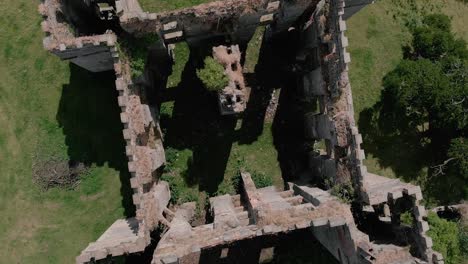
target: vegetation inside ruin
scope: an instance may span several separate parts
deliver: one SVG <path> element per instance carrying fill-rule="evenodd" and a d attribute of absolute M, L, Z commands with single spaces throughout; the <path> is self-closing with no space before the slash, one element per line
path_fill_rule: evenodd
<path fill-rule="evenodd" d="M 191 201 L 197 201 L 199 206 L 204 206 L 206 199 L 212 196 L 227 194 L 237 194 L 240 170 L 250 172 L 255 183 L 259 188 L 269 186 L 273 184 L 281 188 L 283 183 L 271 132 L 271 124 L 265 124 L 264 131 L 257 141 L 251 144 L 242 144 L 235 141 L 237 131 L 229 131 L 219 132 L 227 134 L 212 137 L 207 133 L 206 138 L 202 139 L 201 146 L 189 146 L 181 148 L 168 142 L 167 158 L 168 164 L 161 179 L 170 182 L 173 203 L 178 204 Z M 172 121 L 167 119 L 162 124 L 164 130 L 172 129 L 166 125 Z M 223 139 L 229 142 L 220 145 Z M 210 123 L 206 127 L 211 128 Z"/>
<path fill-rule="evenodd" d="M 145 66 L 148 58 L 149 50 L 150 46 L 156 43 L 159 37 L 155 34 L 148 34 L 141 37 L 135 37 L 127 35 L 123 38 L 119 39 L 118 47 L 120 56 L 128 58 L 129 63 L 130 61 L 130 66 L 132 77 L 135 78 L 140 77 L 144 72 Z"/>
<path fill-rule="evenodd" d="M 243 67 L 243 71 L 246 73 L 253 73 L 255 72 L 255 68 L 257 64 L 260 53 L 263 37 L 263 35 L 265 31 L 265 26 L 259 26 L 256 30 L 249 43 L 246 52 L 245 61 Z"/>
<path fill-rule="evenodd" d="M 414 218 L 411 212 L 410 211 L 406 211 L 400 215 L 400 219 L 401 223 L 405 225 L 410 227 L 413 226 Z"/>
<path fill-rule="evenodd" d="M 213 2 L 217 0 L 138 0 L 139 3 L 144 11 L 152 13 L 157 13 L 161 12 L 174 10 L 199 5 L 204 3 Z"/>
<path fill-rule="evenodd" d="M 197 69 L 197 75 L 207 90 L 214 92 L 220 91 L 226 87 L 229 81 L 227 77 L 224 72 L 225 71 L 224 66 L 218 63 L 213 57 L 209 56 L 204 59 L 204 68 L 200 69 Z"/>
<path fill-rule="evenodd" d="M 355 192 L 353 187 L 351 183 L 333 183 L 335 184 L 330 184 L 331 188 L 331 194 L 339 198 L 342 202 L 350 204 L 354 201 L 355 197 Z"/>

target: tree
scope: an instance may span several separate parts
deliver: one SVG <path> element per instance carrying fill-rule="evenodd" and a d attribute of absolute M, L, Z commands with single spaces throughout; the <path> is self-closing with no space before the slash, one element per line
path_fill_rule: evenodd
<path fill-rule="evenodd" d="M 419 150 L 426 155 L 420 167 L 429 167 L 429 181 L 425 187 L 426 192 L 430 192 L 438 201 L 455 202 L 468 197 L 467 179 L 468 173 L 466 158 L 467 149 L 466 144 L 468 129 L 468 53 L 465 41 L 456 38 L 451 31 L 450 19 L 446 15 L 435 14 L 424 17 L 422 25 L 411 30 L 413 38 L 408 56 L 399 63 L 396 68 L 385 76 L 383 80 L 383 88 L 380 101 L 371 110 L 367 111 L 365 120 L 375 128 L 375 135 L 385 135 L 386 138 L 399 139 L 408 150 Z"/>
<path fill-rule="evenodd" d="M 228 78 L 224 73 L 225 70 L 223 66 L 216 61 L 211 57 L 207 57 L 204 61 L 205 67 L 202 69 L 197 70 L 197 75 L 209 91 L 219 91 L 223 89 L 227 86 L 228 82 Z"/>
<path fill-rule="evenodd" d="M 466 42 L 462 39 L 457 39 L 451 31 L 450 19 L 446 15 L 438 14 L 432 14 L 427 16 L 423 20 L 423 25 L 414 29 L 412 45 L 416 55 L 433 60 L 438 60 L 447 56 L 455 56 L 465 60 L 468 56 L 466 48 Z"/>
<path fill-rule="evenodd" d="M 434 140 L 442 135 L 449 139 L 459 135 L 463 131 L 467 129 L 468 119 L 467 111 L 468 107 L 468 66 L 466 62 L 468 58 L 466 44 L 463 40 L 457 40 L 450 30 L 450 20 L 447 16 L 439 14 L 425 16 L 422 26 L 413 30 L 413 37 L 412 48 L 417 56 L 412 56 L 412 59 L 405 59 L 390 73 L 383 80 L 384 89 L 382 93 L 382 116 L 386 121 L 393 120 L 392 127 L 397 122 L 402 130 L 410 129 L 426 132 L 427 136 Z"/>
<path fill-rule="evenodd" d="M 463 94 L 459 92 L 457 88 L 451 85 L 450 79 L 444 74 L 441 66 L 426 59 L 420 59 L 415 61 L 409 60 L 403 60 L 397 67 L 384 78 L 383 83 L 381 118 L 386 124 L 398 129 L 403 130 L 411 129 L 415 132 L 424 132 L 426 128 L 435 130 L 453 127 L 453 122 L 457 124 L 463 113 L 462 111 L 454 112 L 452 108 L 452 102 L 462 100 Z"/>

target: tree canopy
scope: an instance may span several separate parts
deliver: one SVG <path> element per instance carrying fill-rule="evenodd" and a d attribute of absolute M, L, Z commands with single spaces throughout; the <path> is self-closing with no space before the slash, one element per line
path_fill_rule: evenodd
<path fill-rule="evenodd" d="M 406 145 L 408 151 L 417 150 L 424 154 L 425 161 L 421 163 L 421 168 L 428 167 L 428 174 L 426 191 L 432 194 L 440 202 L 458 202 L 462 199 L 468 199 L 468 148 L 467 144 L 468 126 L 468 54 L 466 42 L 456 37 L 451 30 L 451 21 L 447 16 L 440 14 L 432 14 L 424 17 L 421 25 L 410 30 L 413 37 L 410 48 L 405 48 L 406 53 L 404 58 L 395 69 L 386 75 L 383 80 L 383 88 L 380 101 L 371 109 L 366 110 L 366 116 L 361 120 L 367 120 L 373 128 L 373 135 L 386 135 L 387 139 L 399 139 L 401 144 Z"/>
<path fill-rule="evenodd" d="M 437 60 L 449 56 L 454 56 L 463 59 L 467 58 L 466 44 L 464 40 L 456 37 L 451 31 L 451 24 L 448 16 L 440 14 L 432 14 L 427 16 L 423 20 L 423 25 L 414 29 L 412 45 L 416 55 L 433 60 Z"/>

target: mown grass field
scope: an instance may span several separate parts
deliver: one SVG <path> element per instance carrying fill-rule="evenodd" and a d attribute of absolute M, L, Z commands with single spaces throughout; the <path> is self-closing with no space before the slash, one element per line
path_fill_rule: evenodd
<path fill-rule="evenodd" d="M 73 263 L 75 257 L 89 242 L 93 241 L 115 220 L 132 214 L 127 199 L 127 180 L 117 104 L 112 74 L 92 74 L 63 62 L 42 49 L 43 34 L 40 29 L 41 18 L 37 12 L 38 1 L 16 0 L 1 0 L 0 8 L 0 109 L 0 263 Z M 392 20 L 390 0 L 382 0 L 358 13 L 348 23 L 350 46 L 353 61 L 350 70 L 357 118 L 362 109 L 371 106 L 378 100 L 381 78 L 396 65 L 401 56 L 400 45 L 409 39 L 404 27 Z M 42 193 L 32 181 L 32 163 L 50 155 L 66 157 L 91 164 L 91 170 L 76 190 L 53 189 Z M 231 150 L 244 157 L 249 167 L 271 175 L 278 171 L 277 167 L 256 167 L 277 158 L 274 153 L 262 147 L 271 143 L 270 129 L 267 123 L 256 144 L 250 145 L 234 143 Z M 467 39 L 468 31 L 466 18 L 467 6 L 454 0 L 441 1 L 445 6 L 442 11 L 453 16 L 454 30 Z M 378 160 L 368 155 L 369 170 L 388 176 L 397 176 L 390 167 L 381 167 Z M 175 1 L 161 1 L 161 7 L 154 7 L 165 9 L 178 8 Z M 260 154 L 253 156 L 249 148 L 256 148 Z M 236 159 L 229 159 L 226 165 L 229 169 Z M 185 162 L 183 156 L 179 162 Z"/>

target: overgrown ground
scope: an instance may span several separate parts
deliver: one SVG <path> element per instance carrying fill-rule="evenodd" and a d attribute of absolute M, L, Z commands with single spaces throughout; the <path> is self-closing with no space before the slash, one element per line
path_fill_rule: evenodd
<path fill-rule="evenodd" d="M 412 0 L 381 0 L 366 7 L 347 21 L 348 29 L 346 34 L 349 38 L 349 50 L 351 54 L 350 77 L 352 87 L 356 121 L 362 116 L 365 109 L 373 106 L 380 98 L 380 92 L 382 88 L 382 78 L 389 72 L 393 70 L 402 58 L 402 46 L 410 41 L 410 35 L 402 20 L 402 16 L 412 20 L 415 13 L 407 4 Z M 372 141 L 378 141 L 379 145 L 369 144 L 370 140 L 365 141 L 363 145 L 367 159 L 365 163 L 370 171 L 388 177 L 400 177 L 407 181 L 413 181 L 424 186 L 428 170 L 423 165 L 426 153 L 417 153 L 412 149 L 407 147 L 402 139 L 372 138 Z M 468 21 L 468 5 L 456 0 L 426 1 L 416 0 L 421 6 L 425 6 L 428 12 L 442 12 L 452 17 L 452 28 L 461 37 L 468 41 L 468 29 L 466 25 Z M 359 122 L 361 133 L 369 134 L 368 128 L 363 123 Z M 426 192 L 426 199 L 433 203 L 432 197 Z"/>
<path fill-rule="evenodd" d="M 168 11 L 173 10 L 189 7 L 205 3 L 216 1 L 217 0 L 138 0 L 143 10 L 148 12 L 157 13 L 164 11 Z"/>
<path fill-rule="evenodd" d="M 198 201 L 199 205 L 203 206 L 208 196 L 227 194 L 235 194 L 239 170 L 244 169 L 259 177 L 263 177 L 280 187 L 282 186 L 281 172 L 277 159 L 270 121 L 264 124 L 261 132 L 255 140 L 249 141 L 245 140 L 251 133 L 245 124 L 253 121 L 245 118 L 230 116 L 220 116 L 216 99 L 216 94 L 207 90 L 195 74 L 194 60 L 190 59 L 190 52 L 186 43 L 178 43 L 175 47 L 175 63 L 172 74 L 168 80 L 167 101 L 161 105 L 161 127 L 165 135 L 165 144 L 167 156 L 169 163 L 163 178 L 171 183 L 174 203 L 181 203 L 191 201 Z M 255 45 L 247 51 L 247 59 L 254 67 L 260 45 Z"/>

